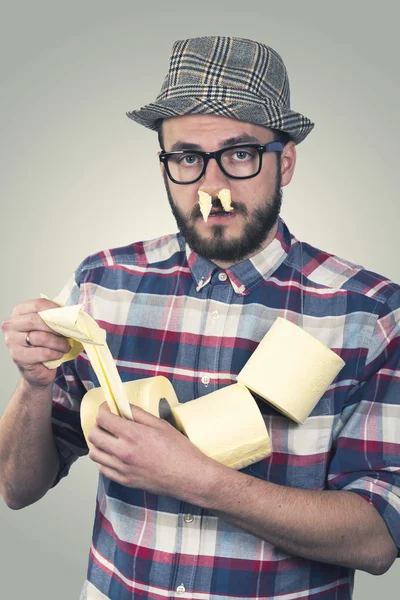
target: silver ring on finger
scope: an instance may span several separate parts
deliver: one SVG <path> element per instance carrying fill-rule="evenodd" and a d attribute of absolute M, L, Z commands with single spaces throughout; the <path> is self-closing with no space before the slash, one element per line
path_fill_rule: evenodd
<path fill-rule="evenodd" d="M 33 345 L 31 341 L 30 340 L 30 334 L 31 332 L 27 333 L 26 332 L 25 339 L 26 343 L 29 347 L 33 347 Z"/>

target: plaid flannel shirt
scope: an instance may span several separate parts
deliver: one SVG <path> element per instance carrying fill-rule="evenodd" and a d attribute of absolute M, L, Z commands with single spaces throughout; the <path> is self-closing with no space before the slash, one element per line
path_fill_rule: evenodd
<path fill-rule="evenodd" d="M 400 547 L 400 287 L 385 278 L 298 241 L 280 218 L 278 234 L 271 244 L 256 256 L 224 271 L 190 251 L 180 233 L 99 253 L 85 259 L 63 291 L 60 299 L 67 305 L 89 300 L 88 311 L 107 332 L 107 340 L 123 382 L 162 374 L 171 380 L 180 402 L 186 402 L 236 382 L 236 377 L 278 315 L 295 322 L 339 354 L 347 363 L 302 426 L 296 424 L 262 401 L 258 402 L 272 442 L 272 456 L 242 470 L 247 474 L 277 484 L 317 490 L 347 490 L 358 494 L 375 507 L 384 520 L 397 546 Z M 206 510 L 176 499 L 125 487 L 100 475 L 88 572 L 80 599 L 189 598 L 194 600 L 249 599 L 346 599 L 352 596 L 354 569 L 298 558 L 226 522 Z M 84 352 L 75 360 L 60 366 L 54 388 L 53 429 L 60 457 L 60 469 L 56 483 L 67 474 L 74 459 L 88 452 L 80 426 L 79 411 L 82 394 L 99 384 Z"/>

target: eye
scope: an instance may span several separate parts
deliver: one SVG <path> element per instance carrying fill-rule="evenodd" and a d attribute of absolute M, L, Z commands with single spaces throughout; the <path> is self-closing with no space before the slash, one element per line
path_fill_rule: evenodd
<path fill-rule="evenodd" d="M 247 159 L 251 157 L 251 155 L 248 151 L 242 150 L 238 150 L 233 154 L 233 158 L 235 158 L 240 161 L 246 160 Z"/>
<path fill-rule="evenodd" d="M 199 158 L 197 155 L 193 154 L 186 154 L 184 155 L 179 157 L 178 162 L 180 165 L 185 166 L 190 166 L 198 164 Z"/>
<path fill-rule="evenodd" d="M 254 160 L 257 155 L 257 151 L 253 148 L 249 146 L 241 146 L 234 148 L 228 149 L 223 155 L 223 159 L 230 161 L 231 163 L 246 162 L 250 162 Z"/>

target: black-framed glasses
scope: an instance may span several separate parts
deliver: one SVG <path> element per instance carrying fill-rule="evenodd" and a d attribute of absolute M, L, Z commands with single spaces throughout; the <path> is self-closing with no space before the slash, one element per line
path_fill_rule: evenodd
<path fill-rule="evenodd" d="M 196 150 L 186 150 L 170 152 L 162 151 L 159 155 L 159 159 L 165 166 L 169 178 L 176 184 L 191 184 L 196 182 L 203 177 L 210 159 L 215 159 L 222 172 L 231 179 L 248 179 L 256 176 L 261 172 L 263 154 L 267 152 L 281 152 L 285 146 L 284 142 L 277 140 L 264 145 L 258 144 L 246 144 L 227 147 L 214 152 L 207 152 Z"/>

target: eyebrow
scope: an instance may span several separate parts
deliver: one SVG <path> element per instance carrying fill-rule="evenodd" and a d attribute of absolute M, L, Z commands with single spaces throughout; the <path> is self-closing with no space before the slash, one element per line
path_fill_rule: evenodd
<path fill-rule="evenodd" d="M 170 152 L 185 150 L 201 150 L 201 146 L 197 144 L 181 141 L 176 141 L 172 146 L 170 150 Z"/>
<path fill-rule="evenodd" d="M 220 142 L 219 147 L 222 148 L 244 143 L 254 143 L 261 144 L 262 142 L 255 137 L 247 134 L 239 134 L 241 135 L 231 137 L 224 140 Z M 170 152 L 186 150 L 197 150 L 201 151 L 202 147 L 197 144 L 183 141 L 179 140 L 172 145 Z"/>

